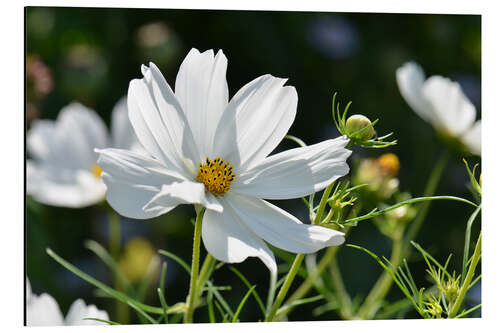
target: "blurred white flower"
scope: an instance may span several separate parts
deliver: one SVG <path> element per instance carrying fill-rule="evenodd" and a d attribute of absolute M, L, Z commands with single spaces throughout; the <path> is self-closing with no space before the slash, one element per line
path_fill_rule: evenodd
<path fill-rule="evenodd" d="M 441 76 L 432 76 L 426 80 L 422 68 L 417 64 L 413 62 L 409 62 L 397 69 L 396 74 L 397 84 L 402 95 L 411 108 L 423 119 L 428 122 L 443 136 L 456 138 L 472 153 L 476 155 L 481 155 L 481 120 L 475 121 L 476 117 L 476 110 L 474 106 L 464 94 L 459 84 Z"/>
<path fill-rule="evenodd" d="M 76 208 L 92 205 L 104 199 L 106 188 L 100 177 L 102 171 L 96 163 L 97 157 L 94 148 L 116 147 L 132 149 L 138 151 L 142 150 L 130 124 L 126 107 L 125 96 L 112 110 L 111 138 L 104 123 L 96 112 L 78 103 L 73 102 L 61 110 L 56 121 L 46 120 L 34 120 L 31 128 L 27 134 L 27 147 L 32 159 L 27 161 L 27 191 L 35 200 L 49 205 Z"/>
<path fill-rule="evenodd" d="M 266 74 L 245 85 L 228 103 L 228 88 L 226 78 L 227 59 L 221 50 L 214 56 L 212 49 L 202 53 L 193 48 L 181 64 L 176 80 L 174 93 L 154 63 L 141 67 L 144 78 L 131 81 L 128 94 L 129 117 L 140 142 L 152 157 L 146 157 L 127 150 L 111 149 L 97 150 L 100 155 L 98 162 L 103 170 L 102 177 L 108 189 L 106 197 L 111 206 L 124 216 L 140 219 L 152 218 L 168 212 L 180 204 L 197 204 L 207 208 L 202 223 L 202 239 L 207 250 L 218 260 L 232 263 L 241 262 L 250 256 L 259 257 L 274 274 L 277 269 L 273 254 L 263 240 L 279 248 L 296 253 L 311 253 L 327 246 L 340 245 L 344 240 L 343 233 L 320 226 L 304 224 L 294 216 L 262 199 L 280 199 L 299 198 L 324 188 L 336 179 L 348 173 L 349 169 L 346 160 L 351 152 L 344 148 L 349 142 L 344 136 L 309 146 L 293 149 L 267 157 L 276 147 L 287 133 L 295 117 L 297 104 L 297 94 L 294 87 L 282 85 L 287 81 Z"/>
<path fill-rule="evenodd" d="M 74 325 L 102 325 L 106 323 L 93 320 L 84 320 L 84 318 L 95 318 L 108 321 L 109 319 L 108 315 L 106 311 L 97 309 L 95 305 L 89 305 L 87 306 L 83 300 L 78 299 L 72 303 L 66 317 L 64 319 L 58 304 L 54 298 L 48 294 L 44 293 L 38 296 L 32 293 L 30 284 L 27 278 L 26 285 L 26 322 L 27 326 L 51 326 Z"/>

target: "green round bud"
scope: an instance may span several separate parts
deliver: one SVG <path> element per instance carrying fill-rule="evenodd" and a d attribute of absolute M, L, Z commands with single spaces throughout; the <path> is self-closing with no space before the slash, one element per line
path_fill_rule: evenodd
<path fill-rule="evenodd" d="M 366 116 L 357 114 L 358 115 L 353 115 L 348 118 L 346 122 L 346 127 L 347 135 L 350 136 L 355 133 L 372 124 L 371 122 Z M 375 131 L 373 127 L 369 127 L 361 133 L 356 134 L 356 138 L 363 140 L 369 140 L 375 136 Z"/>

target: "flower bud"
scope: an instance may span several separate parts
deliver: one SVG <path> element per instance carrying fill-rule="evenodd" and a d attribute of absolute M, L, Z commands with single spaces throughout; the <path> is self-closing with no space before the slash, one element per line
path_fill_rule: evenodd
<path fill-rule="evenodd" d="M 398 173 L 400 168 L 400 163 L 398 158 L 395 154 L 391 153 L 385 153 L 376 159 L 376 162 L 385 174 L 389 175 L 389 176 L 393 177 L 397 176 Z"/>
<path fill-rule="evenodd" d="M 447 279 L 449 280 L 445 283 L 443 287 L 445 296 L 449 302 L 449 303 L 453 303 L 456 299 L 458 296 L 460 289 L 459 281 L 458 277 L 457 280 L 453 275 L 453 278 Z"/>
<path fill-rule="evenodd" d="M 358 115 L 353 115 L 348 118 L 346 122 L 346 127 L 347 135 L 350 136 L 355 133 L 372 124 L 371 122 L 366 116 L 357 114 Z M 369 140 L 375 136 L 375 129 L 371 126 L 365 129 L 362 133 L 357 133 L 356 138 L 363 140 Z"/>
<path fill-rule="evenodd" d="M 441 313 L 442 315 L 443 310 L 438 300 L 433 297 L 428 301 L 430 302 L 426 302 L 426 307 L 425 311 L 435 318 L 441 318 Z"/>

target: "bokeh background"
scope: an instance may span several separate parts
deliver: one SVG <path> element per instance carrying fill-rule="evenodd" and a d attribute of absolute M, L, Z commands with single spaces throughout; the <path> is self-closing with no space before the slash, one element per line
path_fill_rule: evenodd
<path fill-rule="evenodd" d="M 422 65 L 427 75 L 440 74 L 458 81 L 481 115 L 481 17 L 476 15 L 454 15 L 240 11 L 91 8 L 44 8 L 28 7 L 26 11 L 26 124 L 28 130 L 32 120 L 38 118 L 55 119 L 60 109 L 71 101 L 76 100 L 96 110 L 109 126 L 112 107 L 127 91 L 129 81 L 140 76 L 140 65 L 152 61 L 156 63 L 172 86 L 180 63 L 190 48 L 223 50 L 229 61 L 227 77 L 231 97 L 243 85 L 258 76 L 267 73 L 289 79 L 288 84 L 295 86 L 299 96 L 297 117 L 289 133 L 311 144 L 339 135 L 331 119 L 331 97 L 336 90 L 342 105 L 353 100 L 351 112 L 364 114 L 371 119 L 381 118 L 376 130 L 382 135 L 393 131 L 399 145 L 383 150 L 356 149 L 350 163 L 364 157 L 375 157 L 384 152 L 393 152 L 401 159 L 400 188 L 416 197 L 421 195 L 432 168 L 446 148 L 438 141 L 431 126 L 420 119 L 403 100 L 396 85 L 395 70 L 406 61 L 414 60 Z M 93 239 L 107 247 L 108 225 L 104 208 L 66 209 L 42 205 L 28 197 L 26 203 L 26 270 L 35 294 L 46 292 L 56 297 L 64 314 L 73 300 L 81 298 L 109 311 L 112 321 L 114 317 L 114 301 L 96 296 L 92 286 L 57 264 L 44 251 L 48 247 L 86 272 L 109 284 L 113 282 L 109 270 L 84 245 L 84 240 Z M 193 227 L 189 220 L 195 215 L 193 207 L 183 206 L 162 217 L 145 221 L 122 218 L 122 246 L 135 237 L 142 237 L 150 242 L 153 249 L 167 249 L 190 263 Z M 417 239 L 420 244 L 442 262 L 453 252 L 452 265 L 460 267 L 466 221 L 472 209 L 456 202 L 439 201 L 434 203 Z M 346 286 L 351 295 L 366 295 L 382 270 L 372 258 L 352 248 L 342 248 L 338 257 Z M 473 199 L 467 185 L 468 178 L 460 155 L 453 155 L 436 192 Z M 390 241 L 379 232 L 374 224 L 366 222 L 354 229 L 347 241 L 367 248 L 380 255 L 390 256 Z M 166 301 L 171 304 L 185 300 L 190 278 L 177 264 L 168 260 Z M 268 284 L 268 271 L 258 259 L 249 259 L 237 266 L 265 299 Z M 234 309 L 248 289 L 226 266 L 213 275 L 216 283 L 233 287 L 224 294 Z M 320 304 L 309 304 L 291 314 L 289 320 L 337 320 L 336 312 L 328 312 L 318 317 L 311 317 L 311 311 Z M 409 260 L 418 286 L 429 286 L 423 261 L 416 255 Z M 278 204 L 303 220 L 307 220 L 307 210 L 300 200 L 289 200 Z M 260 318 L 256 301 L 250 298 L 240 317 L 242 321 L 255 321 Z M 480 302 L 480 283 L 472 292 L 471 305 Z M 395 300 L 403 298 L 403 294 L 393 286 L 388 299 Z M 150 304 L 160 304 L 152 288 L 145 300 Z M 197 311 L 197 321 L 207 321 L 206 311 Z M 416 319 L 416 314 L 410 309 L 403 317 Z M 292 143 L 283 143 L 277 150 L 292 147 Z M 471 163 L 479 162 L 479 158 L 469 157 Z M 139 322 L 132 313 L 130 322 Z"/>

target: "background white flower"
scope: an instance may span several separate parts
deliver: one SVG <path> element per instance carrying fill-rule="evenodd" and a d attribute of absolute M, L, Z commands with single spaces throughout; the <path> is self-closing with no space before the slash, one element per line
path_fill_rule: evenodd
<path fill-rule="evenodd" d="M 343 233 L 320 226 L 304 224 L 293 216 L 263 199 L 281 199 L 298 198 L 320 190 L 349 171 L 346 161 L 351 152 L 344 148 L 349 142 L 344 136 L 306 147 L 293 149 L 267 157 L 283 139 L 292 124 L 296 114 L 297 96 L 295 88 L 283 84 L 287 81 L 267 74 L 259 77 L 241 88 L 229 103 L 226 77 L 227 59 L 221 50 L 214 56 L 212 49 L 202 53 L 193 48 L 181 64 L 176 80 L 174 93 L 154 63 L 141 67 L 144 78 L 131 81 L 128 94 L 129 118 L 140 142 L 152 157 L 143 156 L 127 150 L 111 149 L 100 150 L 99 164 L 103 170 L 102 177 L 108 188 L 106 197 L 111 206 L 124 216 L 141 219 L 151 218 L 166 213 L 180 204 L 192 203 L 202 205 L 207 208 L 202 224 L 202 236 L 205 247 L 218 260 L 231 263 L 240 262 L 250 256 L 259 257 L 274 274 L 277 270 L 273 254 L 263 240 L 277 247 L 296 253 L 311 253 L 327 246 L 340 245 L 344 240 Z"/>
<path fill-rule="evenodd" d="M 93 148 L 115 147 L 132 149 L 138 151 L 142 149 L 139 144 L 128 119 L 125 96 L 117 103 L 112 112 L 111 137 L 109 137 L 105 124 L 96 112 L 78 103 L 73 102 L 61 110 L 56 121 L 46 120 L 35 120 L 27 135 L 27 147 L 32 159 L 27 161 L 27 192 L 38 201 L 49 205 L 76 208 L 83 207 L 94 204 L 104 199 L 106 189 L 100 177 L 101 170 L 96 163 L 98 157 Z"/>
<path fill-rule="evenodd" d="M 53 297 L 48 294 L 44 293 L 38 296 L 32 293 L 30 284 L 28 278 L 26 281 L 26 323 L 29 326 L 51 326 L 74 325 L 103 325 L 104 323 L 93 320 L 84 320 L 84 318 L 96 318 L 104 320 L 110 320 L 106 311 L 97 309 L 95 305 L 86 305 L 84 301 L 80 299 L 78 299 L 72 303 L 65 319 L 64 319 L 58 304 Z"/>
<path fill-rule="evenodd" d="M 464 94 L 459 84 L 441 76 L 431 76 L 426 80 L 425 75 L 421 67 L 417 64 L 413 62 L 409 62 L 397 69 L 396 74 L 397 84 L 402 95 L 411 108 L 423 119 L 431 124 L 438 131 L 444 135 L 454 137 L 462 142 L 470 152 L 476 155 L 481 155 L 481 119 L 475 122 L 476 116 L 476 110 L 474 106 Z"/>

